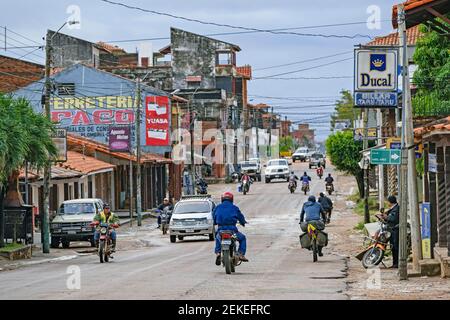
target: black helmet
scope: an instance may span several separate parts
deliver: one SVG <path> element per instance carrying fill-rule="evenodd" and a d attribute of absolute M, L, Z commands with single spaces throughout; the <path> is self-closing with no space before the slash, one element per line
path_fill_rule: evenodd
<path fill-rule="evenodd" d="M 291 171 L 291 174 L 294 174 L 294 171 Z"/>
<path fill-rule="evenodd" d="M 307 172 L 304 172 L 304 175 L 307 175 Z"/>
<path fill-rule="evenodd" d="M 316 200 L 315 196 L 312 195 L 308 197 L 308 201 L 312 202 L 316 202 Z"/>
<path fill-rule="evenodd" d="M 110 205 L 108 203 L 104 203 L 103 208 L 104 209 L 108 208 L 109 209 L 110 209 Z"/>
<path fill-rule="evenodd" d="M 324 193 L 322 192 L 320 192 L 320 197 L 324 197 Z"/>

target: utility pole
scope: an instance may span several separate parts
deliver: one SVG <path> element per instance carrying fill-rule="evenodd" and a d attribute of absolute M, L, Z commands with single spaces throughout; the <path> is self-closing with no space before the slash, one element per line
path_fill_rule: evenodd
<path fill-rule="evenodd" d="M 136 177 L 136 203 L 137 223 L 138 227 L 142 225 L 142 218 L 141 187 L 141 141 L 140 137 L 141 119 L 141 109 L 142 104 L 141 93 L 141 81 L 139 76 L 137 79 L 137 89 L 136 96 L 137 94 L 136 103 L 136 126 L 135 124 L 136 130 L 136 160 L 137 164 Z"/>
<path fill-rule="evenodd" d="M 398 12 L 398 29 L 400 44 L 402 51 L 402 92 L 403 96 L 402 101 L 402 107 L 401 150 L 400 184 L 401 188 L 400 193 L 400 206 L 399 229 L 399 280 L 407 280 L 408 277 L 407 272 L 407 259 L 408 255 L 407 240 L 407 208 L 408 204 L 407 191 L 408 188 L 407 183 L 408 178 L 407 165 L 407 151 L 405 138 L 406 132 L 406 112 L 408 97 L 407 98 L 406 86 L 407 68 L 405 68 L 407 59 L 406 44 L 406 25 L 404 7 L 401 3 L 397 6 Z"/>
<path fill-rule="evenodd" d="M 413 125 L 413 120 L 409 76 L 409 63 L 407 53 L 406 20 L 403 6 L 402 17 L 402 23 L 398 25 L 399 38 L 401 42 L 403 62 L 402 61 L 403 91 L 403 102 L 405 121 L 403 122 L 405 125 L 404 140 L 407 153 L 407 173 L 408 207 L 408 211 L 410 216 L 411 226 L 411 239 L 413 262 L 413 271 L 419 271 L 419 262 L 422 258 L 420 222 L 420 217 L 418 201 L 417 178 L 414 140 Z"/>
<path fill-rule="evenodd" d="M 130 149 L 130 153 L 129 170 L 129 200 L 130 198 L 129 205 L 130 224 L 130 228 L 133 224 L 133 201 L 132 202 L 133 194 L 133 185 L 132 181 L 133 177 L 133 168 L 132 153 L 132 149 Z"/>
<path fill-rule="evenodd" d="M 41 229 L 42 237 L 42 245 L 43 253 L 50 253 L 50 247 L 49 212 L 49 201 L 51 166 L 51 162 L 47 161 L 44 167 L 43 190 L 43 208 Z M 51 63 L 51 40 L 50 33 L 51 32 L 47 31 L 46 40 L 46 54 L 45 77 L 45 114 L 47 119 L 51 120 L 50 111 L 50 105 L 51 83 L 50 79 Z"/>
<path fill-rule="evenodd" d="M 271 107 L 270 121 L 269 130 L 269 142 L 268 151 L 268 155 L 271 159 L 272 155 L 272 136 L 273 118 L 273 107 Z"/>
<path fill-rule="evenodd" d="M 379 202 L 379 209 L 385 208 L 384 207 L 384 166 L 379 164 L 378 169 L 378 175 L 379 173 L 378 182 Z M 381 109 L 377 109 L 377 115 L 378 141 L 378 145 L 382 145 L 382 113 Z"/>
<path fill-rule="evenodd" d="M 365 188 L 364 193 L 364 219 L 365 223 L 370 223 L 370 215 L 368 202 L 369 194 L 369 173 L 370 165 L 365 163 L 364 162 L 367 162 L 363 154 L 364 171 L 364 178 L 365 182 L 364 184 Z M 363 150 L 367 150 L 368 148 L 368 115 L 369 109 L 365 108 L 364 111 L 363 127 L 364 127 Z"/>

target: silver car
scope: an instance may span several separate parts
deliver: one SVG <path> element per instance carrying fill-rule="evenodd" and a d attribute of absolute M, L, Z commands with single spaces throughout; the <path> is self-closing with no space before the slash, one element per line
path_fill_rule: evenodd
<path fill-rule="evenodd" d="M 210 195 L 200 195 L 196 196 L 184 196 L 174 207 L 169 227 L 170 241 L 175 244 L 177 238 L 181 240 L 188 236 L 208 236 L 210 241 L 213 241 L 215 236 L 215 231 L 213 219 L 213 211 L 215 207 L 215 204 L 212 200 Z"/>

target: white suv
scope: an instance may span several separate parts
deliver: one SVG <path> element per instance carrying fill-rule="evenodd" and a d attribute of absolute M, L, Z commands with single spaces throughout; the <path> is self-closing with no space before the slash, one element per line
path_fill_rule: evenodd
<path fill-rule="evenodd" d="M 266 166 L 265 164 L 266 169 L 265 170 L 265 181 L 266 183 L 270 183 L 272 179 L 283 179 L 287 181 L 289 181 L 289 173 L 290 175 L 288 161 L 285 159 L 274 159 L 269 161 L 268 162 Z"/>
<path fill-rule="evenodd" d="M 215 204 L 212 200 L 210 195 L 193 195 L 189 196 L 183 196 L 179 202 L 174 207 L 169 225 L 170 241 L 175 244 L 178 236 L 178 240 L 182 240 L 187 236 L 198 236 L 204 235 L 209 236 L 209 240 L 212 241 L 215 239 L 215 233 L 213 217 L 213 211 L 215 207 Z"/>

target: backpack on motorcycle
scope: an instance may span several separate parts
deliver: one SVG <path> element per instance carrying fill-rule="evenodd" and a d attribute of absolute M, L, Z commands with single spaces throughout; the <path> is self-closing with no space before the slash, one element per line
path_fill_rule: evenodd
<path fill-rule="evenodd" d="M 309 237 L 307 233 L 305 232 L 299 236 L 300 242 L 302 248 L 309 249 L 311 246 L 311 242 Z"/>
<path fill-rule="evenodd" d="M 325 228 L 325 224 L 321 221 L 311 221 L 308 223 L 310 223 L 316 228 L 319 230 L 324 230 Z M 303 232 L 307 232 L 307 230 L 308 222 L 303 222 L 300 225 L 301 229 Z"/>

